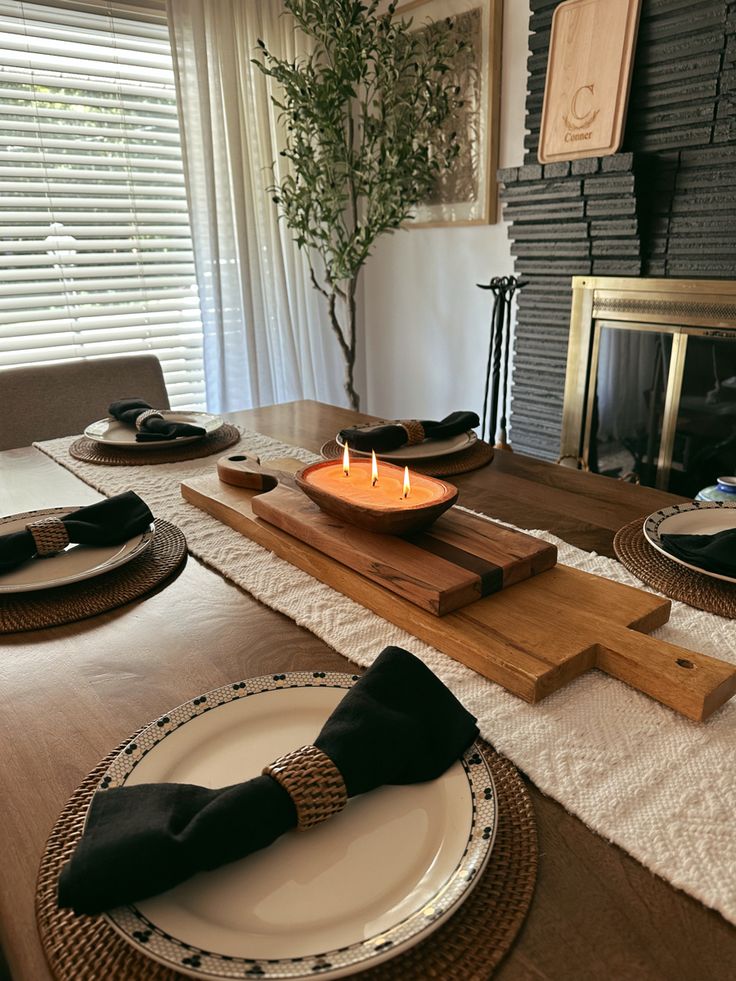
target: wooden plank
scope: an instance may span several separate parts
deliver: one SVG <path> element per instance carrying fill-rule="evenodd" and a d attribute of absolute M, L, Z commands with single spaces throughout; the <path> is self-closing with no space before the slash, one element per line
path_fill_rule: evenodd
<path fill-rule="evenodd" d="M 423 532 L 401 536 L 379 534 L 357 526 L 335 514 L 323 512 L 296 487 L 293 477 L 293 461 L 274 460 L 261 464 L 256 456 L 237 454 L 218 459 L 216 471 L 221 482 L 259 492 L 252 505 L 255 514 L 423 608 L 440 616 L 553 566 L 557 556 L 556 546 L 457 509 L 450 509 L 442 519 Z M 456 496 L 457 492 L 451 484 L 446 486 Z"/>
<path fill-rule="evenodd" d="M 212 475 L 182 483 L 182 494 L 187 500 L 303 570 L 531 703 L 539 700 L 595 666 L 694 720 L 702 721 L 736 692 L 736 669 L 727 663 L 636 633 L 661 625 L 669 619 L 669 600 L 562 565 L 440 618 L 422 609 L 256 516 L 251 508 L 254 492 L 224 484 Z"/>
<path fill-rule="evenodd" d="M 564 0 L 555 10 L 553 17 L 540 133 L 538 157 L 541 163 L 612 154 L 618 150 L 622 143 L 641 0 Z"/>
<path fill-rule="evenodd" d="M 472 552 L 486 560 L 503 568 L 503 586 L 507 586 L 553 567 L 557 557 L 556 547 L 543 542 L 539 539 L 504 527 L 496 523 L 453 508 L 448 514 L 442 517 L 431 526 L 430 534 L 432 538 L 445 542 L 464 551 Z"/>
<path fill-rule="evenodd" d="M 554 565 L 556 561 L 556 546 L 453 509 L 427 531 L 407 538 L 376 534 L 353 526 L 321 511 L 301 493 L 283 485 L 253 498 L 252 507 L 255 514 L 424 609 L 441 616 Z M 436 524 L 442 529 L 435 534 Z"/>
<path fill-rule="evenodd" d="M 345 523 L 322 512 L 303 495 L 282 486 L 253 498 L 253 511 L 261 518 L 370 578 L 436 615 L 442 615 L 476 600 L 481 597 L 480 580 L 478 575 L 429 552 L 423 552 L 403 540 L 376 535 Z"/>

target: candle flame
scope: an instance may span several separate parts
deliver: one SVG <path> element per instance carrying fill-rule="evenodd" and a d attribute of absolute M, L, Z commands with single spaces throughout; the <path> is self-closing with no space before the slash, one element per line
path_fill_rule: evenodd
<path fill-rule="evenodd" d="M 349 475 L 350 469 L 350 465 L 349 450 L 346 442 L 344 449 L 342 461 L 343 472 L 346 477 L 350 476 Z"/>
<path fill-rule="evenodd" d="M 376 486 L 378 479 L 378 471 L 376 455 L 374 450 L 372 450 L 371 482 L 371 484 L 374 488 Z"/>
<path fill-rule="evenodd" d="M 403 498 L 405 499 L 409 497 L 411 490 L 411 486 L 409 474 L 408 466 L 405 466 L 404 474 L 403 487 Z"/>

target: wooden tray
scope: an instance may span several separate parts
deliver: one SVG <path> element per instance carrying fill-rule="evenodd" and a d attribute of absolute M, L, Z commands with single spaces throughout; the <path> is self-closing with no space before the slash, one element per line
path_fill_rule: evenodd
<path fill-rule="evenodd" d="M 736 668 L 727 663 L 645 636 L 669 620 L 670 601 L 652 594 L 561 565 L 439 618 L 255 515 L 251 502 L 259 492 L 226 484 L 213 475 L 185 481 L 181 486 L 184 498 L 289 562 L 529 702 L 536 702 L 594 666 L 629 684 L 693 720 L 702 721 L 736 693 Z"/>
<path fill-rule="evenodd" d="M 554 546 L 452 508 L 425 531 L 407 538 L 376 534 L 345 523 L 322 512 L 300 492 L 282 485 L 269 492 L 253 497 L 252 507 L 254 514 L 436 616 L 442 616 L 550 568 L 556 564 L 557 550 Z"/>
<path fill-rule="evenodd" d="M 425 529 L 402 535 L 378 533 L 356 525 L 339 513 L 325 513 L 305 495 L 303 473 L 293 476 L 294 459 L 273 461 L 262 467 L 257 457 L 244 455 L 221 457 L 217 464 L 218 478 L 226 483 L 263 492 L 252 500 L 254 514 L 433 614 L 441 616 L 550 568 L 557 562 L 557 548 L 549 543 L 453 508 Z M 449 484 L 445 487 L 453 502 L 457 497 L 457 488 Z M 316 466 L 333 466 L 332 460 Z"/>
<path fill-rule="evenodd" d="M 404 538 L 364 531 L 323 513 L 302 494 L 287 487 L 278 488 L 253 498 L 253 513 L 279 528 L 436 616 L 442 616 L 553 567 L 557 560 L 557 550 L 554 546 L 452 508 L 426 531 Z"/>

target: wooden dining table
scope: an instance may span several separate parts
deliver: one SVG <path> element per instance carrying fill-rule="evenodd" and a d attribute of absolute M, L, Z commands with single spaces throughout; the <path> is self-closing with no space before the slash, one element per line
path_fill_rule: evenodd
<path fill-rule="evenodd" d="M 47 837 L 67 799 L 97 762 L 129 735 L 176 704 L 235 679 L 280 670 L 354 670 L 354 666 L 319 639 L 190 557 L 182 573 L 163 590 L 108 613 L 65 626 L 0 637 L 0 821 L 4 854 L 0 869 L 0 940 L 12 981 L 46 981 L 50 976 L 36 927 L 33 902 L 39 863 Z M 651 873 L 625 852 L 601 838 L 527 781 L 539 829 L 539 872 L 533 903 L 519 936 L 494 976 L 501 981 L 647 981 L 715 981 L 736 976 L 736 930 L 719 915 Z M 525 528 L 543 528 L 584 549 L 612 556 L 613 533 L 625 523 L 680 500 L 663 492 L 573 470 L 506 451 L 497 451 L 491 466 L 455 478 L 464 505 Z M 0 513 L 8 514 L 51 506 L 92 502 L 101 496 L 36 448 L 0 452 Z M 302 401 L 228 414 L 234 423 L 316 452 L 339 428 L 370 417 L 316 402 Z"/>

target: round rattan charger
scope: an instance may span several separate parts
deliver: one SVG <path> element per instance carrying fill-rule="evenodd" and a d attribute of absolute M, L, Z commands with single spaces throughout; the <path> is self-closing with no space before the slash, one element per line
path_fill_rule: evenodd
<path fill-rule="evenodd" d="M 664 595 L 693 607 L 731 619 L 736 619 L 736 585 L 691 570 L 667 558 L 651 546 L 644 536 L 641 518 L 624 526 L 616 533 L 613 543 L 616 555 L 620 562 L 643 582 Z"/>
<path fill-rule="evenodd" d="M 187 542 L 179 527 L 157 518 L 153 539 L 149 547 L 138 557 L 118 568 L 97 577 L 51 589 L 0 596 L 0 635 L 45 628 L 78 621 L 118 608 L 162 586 L 183 568 L 187 555 Z"/>
<path fill-rule="evenodd" d="M 488 866 L 470 895 L 455 915 L 421 943 L 395 958 L 359 975 L 366 981 L 486 981 L 509 949 L 526 916 L 534 891 L 537 863 L 537 839 L 532 804 L 519 772 L 508 761 L 489 747 L 484 748 L 496 783 L 498 810 L 498 830 Z M 44 950 L 53 975 L 60 981 L 171 981 L 184 976 L 142 955 L 126 943 L 102 917 L 79 916 L 57 907 L 56 896 L 59 874 L 82 833 L 88 806 L 99 782 L 112 760 L 130 740 L 125 741 L 90 773 L 65 806 L 48 840 L 40 867 L 36 893 L 37 922 Z"/>
<path fill-rule="evenodd" d="M 493 461 L 494 449 L 490 444 L 478 439 L 469 449 L 448 456 L 423 459 L 411 463 L 411 470 L 428 476 L 443 477 L 449 477 L 479 469 Z M 343 456 L 343 448 L 333 438 L 322 445 L 320 452 L 324 459 L 337 459 Z"/>
<path fill-rule="evenodd" d="M 72 457 L 90 463 L 112 466 L 129 465 L 155 465 L 196 459 L 220 452 L 239 441 L 241 435 L 237 427 L 226 423 L 218 430 L 196 441 L 164 448 L 153 445 L 144 449 L 135 449 L 115 448 L 97 442 L 86 437 L 81 437 L 70 445 L 69 452 Z"/>

